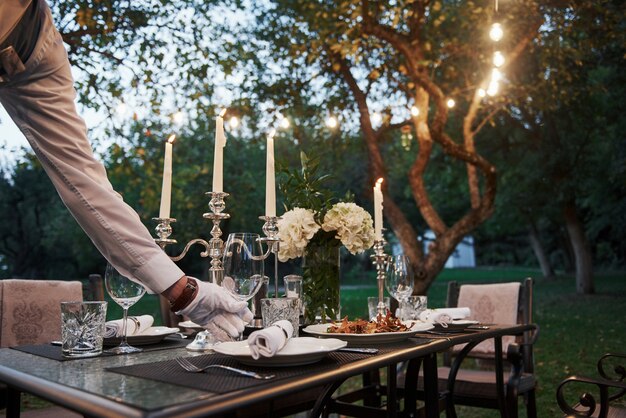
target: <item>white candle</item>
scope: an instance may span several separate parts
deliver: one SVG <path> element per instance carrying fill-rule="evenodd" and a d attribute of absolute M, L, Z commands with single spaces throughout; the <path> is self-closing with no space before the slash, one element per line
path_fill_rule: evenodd
<path fill-rule="evenodd" d="M 223 123 L 223 117 L 226 111 L 224 108 L 216 119 L 215 143 L 214 148 L 213 180 L 212 187 L 212 192 L 223 192 L 223 149 L 226 144 L 226 140 Z"/>
<path fill-rule="evenodd" d="M 272 217 L 276 216 L 276 206 L 275 183 L 274 148 L 274 137 L 275 131 L 271 131 L 267 139 L 266 168 L 266 191 L 265 216 Z"/>
<path fill-rule="evenodd" d="M 159 218 L 170 218 L 171 196 L 172 166 L 172 157 L 173 143 L 175 139 L 175 135 L 171 135 L 165 144 L 165 152 L 162 185 L 161 201 L 159 214 Z"/>
<path fill-rule="evenodd" d="M 373 190 L 374 192 L 374 220 L 375 240 L 382 240 L 382 230 L 383 218 L 382 214 L 383 206 L 383 197 L 381 187 L 383 180 L 382 178 L 379 178 L 376 183 Z"/>

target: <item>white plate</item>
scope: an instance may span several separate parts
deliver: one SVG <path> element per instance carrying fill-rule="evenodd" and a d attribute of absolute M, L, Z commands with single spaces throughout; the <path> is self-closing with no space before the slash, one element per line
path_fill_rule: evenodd
<path fill-rule="evenodd" d="M 322 340 L 317 338 L 307 337 L 299 337 L 289 339 L 286 345 L 273 357 L 261 357 L 256 360 L 252 358 L 247 341 L 226 342 L 220 343 L 214 346 L 213 350 L 218 353 L 224 354 L 233 357 L 243 364 L 257 366 L 263 366 L 284 367 L 310 364 L 319 361 L 329 353 L 347 345 L 347 343 L 338 339 L 332 338 Z"/>
<path fill-rule="evenodd" d="M 434 328 L 433 324 L 419 321 L 404 321 L 403 323 L 408 326 L 413 324 L 409 331 L 397 332 L 388 332 L 369 334 L 330 333 L 327 331 L 331 324 L 316 324 L 305 327 L 303 331 L 310 334 L 326 338 L 337 338 L 346 341 L 352 345 L 360 344 L 364 345 L 373 344 L 382 344 L 403 341 L 421 331 L 425 331 Z"/>
<path fill-rule="evenodd" d="M 179 332 L 179 328 L 171 328 L 160 326 L 155 326 L 147 329 L 140 334 L 126 337 L 129 345 L 146 345 L 159 343 L 161 341 L 167 336 Z M 114 337 L 110 338 L 105 338 L 103 342 L 104 346 L 115 346 L 120 344 L 122 339 L 121 337 Z"/>

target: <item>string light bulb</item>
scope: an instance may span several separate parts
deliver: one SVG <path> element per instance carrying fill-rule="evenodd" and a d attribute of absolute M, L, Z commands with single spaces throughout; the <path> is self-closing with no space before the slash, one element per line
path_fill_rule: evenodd
<path fill-rule="evenodd" d="M 416 106 L 412 106 L 410 111 L 412 116 L 415 117 L 419 116 L 420 112 L 419 108 Z"/>
<path fill-rule="evenodd" d="M 503 54 L 499 51 L 495 51 L 493 57 L 493 62 L 494 66 L 499 68 L 500 67 L 505 63 L 505 59 Z"/>
<path fill-rule="evenodd" d="M 491 97 L 495 96 L 498 93 L 499 89 L 499 82 L 496 80 L 494 80 L 492 79 L 489 84 L 486 93 Z"/>
<path fill-rule="evenodd" d="M 495 42 L 497 42 L 501 40 L 503 36 L 503 31 L 502 27 L 500 23 L 493 23 L 490 30 L 489 35 L 491 39 Z"/>
<path fill-rule="evenodd" d="M 448 107 L 449 108 L 453 108 L 455 105 L 456 104 L 454 99 L 450 98 L 451 99 L 448 99 L 446 103 Z"/>
<path fill-rule="evenodd" d="M 501 80 L 502 78 L 502 74 L 499 69 L 495 68 L 493 68 L 492 71 L 492 81 L 496 81 L 497 82 Z"/>
<path fill-rule="evenodd" d="M 338 125 L 338 121 L 336 117 L 335 116 L 331 116 L 327 118 L 326 122 L 326 126 L 329 128 L 333 129 L 337 127 Z"/>

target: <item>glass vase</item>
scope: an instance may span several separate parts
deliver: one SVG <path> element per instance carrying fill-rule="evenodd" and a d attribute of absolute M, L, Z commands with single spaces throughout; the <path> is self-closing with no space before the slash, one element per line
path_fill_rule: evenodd
<path fill-rule="evenodd" d="M 303 288 L 305 307 L 305 312 L 304 316 L 306 324 L 324 323 L 340 319 L 340 246 L 324 246 L 308 245 L 303 260 Z"/>

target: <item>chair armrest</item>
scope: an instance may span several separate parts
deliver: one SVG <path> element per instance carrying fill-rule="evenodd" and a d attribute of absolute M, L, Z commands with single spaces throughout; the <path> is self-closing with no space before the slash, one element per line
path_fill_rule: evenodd
<path fill-rule="evenodd" d="M 533 324 L 534 328 L 534 330 L 530 331 L 531 335 L 529 341 L 523 344 L 529 345 L 532 345 L 536 343 L 538 337 L 540 332 L 540 328 L 538 324 Z"/>
<path fill-rule="evenodd" d="M 597 369 L 601 377 L 608 380 L 613 381 L 625 381 L 626 377 L 626 369 L 623 364 L 626 364 L 626 354 L 616 353 L 606 353 L 599 359 L 597 365 Z M 613 365 L 613 370 L 614 376 L 610 376 L 605 370 L 608 365 Z"/>
<path fill-rule="evenodd" d="M 598 406 L 597 401 L 593 394 L 586 391 L 581 394 L 576 404 L 571 405 L 566 401 L 565 396 L 566 386 L 571 385 L 570 390 L 576 385 L 591 386 L 595 386 L 600 396 L 600 408 L 597 416 L 600 418 L 607 417 L 609 406 L 609 402 L 619 398 L 626 393 L 626 383 L 613 381 L 599 378 L 594 378 L 583 376 L 570 376 L 561 382 L 558 386 L 556 396 L 559 407 L 568 417 L 588 417 L 595 413 Z M 609 394 L 609 389 L 617 389 L 616 393 L 612 395 Z"/>

